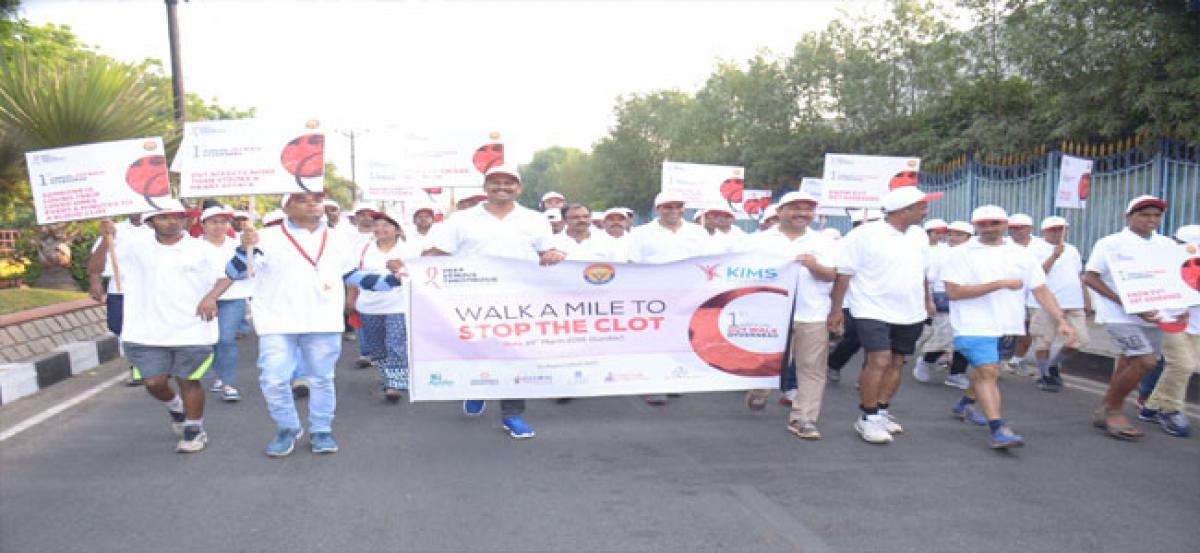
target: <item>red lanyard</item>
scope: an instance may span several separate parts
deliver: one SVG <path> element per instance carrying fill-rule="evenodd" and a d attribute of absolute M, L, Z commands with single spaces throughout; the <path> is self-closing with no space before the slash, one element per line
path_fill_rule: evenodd
<path fill-rule="evenodd" d="M 286 227 L 287 223 L 286 221 L 279 226 L 283 233 L 302 256 L 316 269 L 325 249 L 328 235 L 328 227 L 324 231 L 319 250 L 316 259 L 311 258 L 308 254 L 288 231 Z"/>
<path fill-rule="evenodd" d="M 364 246 L 360 256 L 360 261 L 358 265 L 358 269 L 363 269 L 365 259 L 365 255 L 372 243 L 369 239 Z"/>

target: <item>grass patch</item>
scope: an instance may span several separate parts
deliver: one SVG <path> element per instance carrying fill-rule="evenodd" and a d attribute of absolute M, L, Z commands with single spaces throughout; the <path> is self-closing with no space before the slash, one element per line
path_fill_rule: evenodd
<path fill-rule="evenodd" d="M 73 291 L 30 288 L 11 288 L 7 289 L 0 289 L 0 314 L 6 314 L 84 298 L 88 297 L 87 293 L 80 291 Z"/>

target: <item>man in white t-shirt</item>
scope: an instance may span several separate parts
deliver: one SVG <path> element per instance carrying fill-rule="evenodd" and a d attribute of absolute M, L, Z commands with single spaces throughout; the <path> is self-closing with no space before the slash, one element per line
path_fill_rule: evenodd
<path fill-rule="evenodd" d="M 1121 352 L 1102 403 L 1093 414 L 1093 425 L 1104 429 L 1114 438 L 1128 440 L 1141 437 L 1143 432 L 1131 424 L 1121 410 L 1125 399 L 1146 373 L 1153 369 L 1162 353 L 1164 333 L 1156 324 L 1161 318 L 1159 312 L 1151 311 L 1133 315 L 1125 313 L 1108 261 L 1108 256 L 1112 254 L 1135 256 L 1141 248 L 1160 245 L 1173 245 L 1174 241 L 1157 233 L 1167 202 L 1153 196 L 1143 195 L 1130 201 L 1125 212 L 1127 227 L 1120 232 L 1106 236 L 1097 241 L 1085 266 L 1084 282 L 1095 294 L 1096 323 L 1102 324 Z"/>
<path fill-rule="evenodd" d="M 833 265 L 833 243 L 824 234 L 809 228 L 816 214 L 817 199 L 806 192 L 794 191 L 784 195 L 778 205 L 779 226 L 747 236 L 749 249 L 767 254 L 791 257 L 801 266 L 793 312 L 791 352 L 797 386 L 787 424 L 787 429 L 799 438 L 813 440 L 822 438 L 817 427 L 826 379 L 825 361 L 829 342 L 826 320 L 829 310 L 832 282 L 836 275 Z M 751 390 L 746 397 L 747 405 L 753 410 L 762 410 L 767 404 L 769 390 Z"/>
<path fill-rule="evenodd" d="M 102 272 L 89 273 L 89 294 L 92 299 L 106 305 L 106 320 L 108 329 L 119 337 L 122 331 L 124 287 L 123 282 L 115 276 L 110 259 L 106 259 Z M 152 234 L 152 229 L 142 221 L 143 214 L 130 214 L 124 220 L 114 224 L 114 231 L 111 238 L 114 242 L 127 237 L 131 239 L 140 234 Z M 143 382 L 140 371 L 131 364 L 129 377 L 125 383 L 130 386 L 141 386 Z M 103 237 L 97 237 L 92 249 L 93 254 L 101 244 Z M 102 283 L 102 277 L 109 278 L 106 288 Z"/>
<path fill-rule="evenodd" d="M 949 324 L 949 305 L 943 282 L 937 275 L 939 264 L 949 251 L 950 246 L 944 242 L 949 229 L 947 223 L 941 219 L 931 219 L 922 225 L 928 238 L 929 250 L 929 260 L 926 277 L 937 312 L 933 316 L 925 327 L 918 341 L 917 349 L 920 354 L 911 372 L 916 380 L 923 383 L 930 381 L 930 370 L 938 359 L 950 350 L 953 337 L 953 331 Z"/>
<path fill-rule="evenodd" d="M 237 280 L 247 278 L 251 261 L 255 275 L 254 304 L 254 325 L 259 338 L 260 385 L 271 417 L 278 427 L 275 436 L 267 445 L 265 453 L 272 458 L 290 455 L 303 431 L 293 397 L 291 381 L 301 365 L 309 388 L 309 433 L 312 453 L 335 453 L 339 448 L 332 432 L 336 403 L 334 366 L 341 352 L 341 334 L 344 328 L 345 284 L 375 291 L 385 291 L 400 286 L 398 261 L 387 266 L 394 274 L 370 273 L 357 268 L 358 254 L 326 225 L 319 192 L 284 195 L 282 206 L 286 219 L 279 225 L 243 233 L 240 245 L 226 267 L 227 277 Z"/>
<path fill-rule="evenodd" d="M 166 406 L 172 419 L 172 429 L 182 437 L 176 445 L 176 452 L 189 453 L 203 450 L 209 438 L 203 427 L 204 394 L 201 379 L 213 361 L 213 345 L 217 342 L 216 299 L 231 284 L 220 272 L 215 253 L 185 232 L 188 219 L 185 208 L 177 199 L 159 200 L 160 209 L 144 216 L 154 234 L 131 233 L 114 244 L 115 225 L 107 219 L 101 222 L 102 241 L 88 262 L 89 272 L 100 273 L 113 247 L 125 287 L 122 341 L 126 357 L 140 370 L 147 391 Z M 172 376 L 179 389 L 177 394 L 169 384 Z"/>
<path fill-rule="evenodd" d="M 555 264 L 564 260 L 564 254 L 550 246 L 551 228 L 543 214 L 515 203 L 522 190 L 520 176 L 515 168 L 501 165 L 490 168 L 485 174 L 484 190 L 487 195 L 486 202 L 456 213 L 441 225 L 433 246 L 425 255 L 486 255 L 537 262 L 543 265 Z M 534 438 L 534 429 L 522 418 L 527 404 L 524 399 L 506 399 L 501 401 L 502 424 L 514 439 Z M 481 416 L 487 406 L 484 400 L 468 400 L 463 403 L 464 413 L 469 416 Z"/>
<path fill-rule="evenodd" d="M 1024 438 L 1012 432 L 1002 419 L 1000 390 L 997 384 L 1000 358 L 1000 340 L 1003 335 L 1024 335 L 1025 295 L 1029 291 L 1055 322 L 1057 332 L 1068 341 L 1074 338 L 1074 331 L 1063 317 L 1052 294 L 1046 286 L 1045 274 L 1036 258 L 1023 248 L 1004 240 L 1008 217 L 1002 207 L 987 205 L 975 209 L 971 216 L 977 238 L 949 252 L 941 271 L 950 303 L 950 320 L 955 333 L 954 348 L 965 356 L 973 368 L 970 374 L 970 387 L 951 412 L 971 422 L 982 422 L 973 405 L 978 401 L 983 411 L 982 421 L 989 426 L 991 448 L 1004 449 L 1024 445 Z"/>
<path fill-rule="evenodd" d="M 685 199 L 675 191 L 663 191 L 656 195 L 654 206 L 658 217 L 654 220 L 634 228 L 626 239 L 626 252 L 631 263 L 661 264 L 704 255 L 711 253 L 711 237 L 701 226 L 687 222 L 683 218 Z M 650 394 L 642 398 L 650 405 L 664 405 L 667 401 L 667 394 Z"/>
<path fill-rule="evenodd" d="M 1006 337 L 1001 344 L 1001 354 L 1004 359 L 1003 364 L 1004 368 L 1010 372 L 1023 376 L 1030 376 L 1033 372 L 1022 363 L 1032 344 L 1032 338 L 1028 333 L 1028 329 L 1032 312 L 1031 308 L 1026 311 L 1025 324 L 1026 334 Z M 1045 244 L 1043 240 L 1033 235 L 1033 220 L 1031 216 L 1021 213 L 1010 215 L 1008 223 L 1008 241 L 1014 244 L 1030 250 Z M 1033 299 L 1027 296 L 1026 301 L 1033 304 Z"/>
<path fill-rule="evenodd" d="M 889 191 L 883 198 L 884 220 L 864 224 L 846 235 L 838 244 L 836 268 L 838 275 L 834 285 L 828 323 L 831 332 L 841 333 L 844 319 L 843 302 L 849 292 L 848 307 L 867 358 L 859 382 L 861 416 L 856 419 L 854 427 L 864 441 L 881 444 L 891 442 L 894 434 L 903 433 L 903 428 L 889 410 L 891 401 L 900 385 L 902 368 L 907 356 L 913 353 L 925 319 L 936 312 L 925 281 L 928 243 L 920 224 L 928 211 L 927 202 L 942 197 L 941 193 L 927 194 L 911 185 Z"/>
<path fill-rule="evenodd" d="M 549 241 L 551 247 L 561 252 L 571 261 L 597 261 L 624 262 L 623 251 L 616 239 L 612 238 L 605 232 L 594 229 L 591 225 L 591 209 L 581 204 L 570 204 L 564 211 L 566 222 L 565 231 L 552 236 Z"/>
<path fill-rule="evenodd" d="M 1027 297 L 1027 305 L 1031 310 L 1029 329 L 1032 347 L 1038 364 L 1039 377 L 1037 383 L 1039 389 L 1049 392 L 1060 392 L 1063 383 L 1059 371 L 1060 364 L 1088 343 L 1088 335 L 1086 309 L 1090 308 L 1089 298 L 1084 292 L 1081 276 L 1083 269 L 1081 256 L 1077 249 L 1066 241 L 1069 225 L 1065 218 L 1052 216 L 1043 220 L 1041 226 L 1042 240 L 1030 245 L 1028 250 L 1037 258 L 1046 274 L 1047 287 L 1055 298 L 1066 320 L 1071 324 L 1076 336 L 1074 342 L 1062 344 L 1061 348 L 1051 358 L 1051 348 L 1056 334 L 1052 320 L 1044 310 L 1040 309 L 1032 295 Z"/>
<path fill-rule="evenodd" d="M 740 228 L 732 225 L 736 216 L 727 208 L 720 207 L 706 210 L 703 220 L 704 228 L 711 234 L 710 254 L 733 253 L 745 250 L 747 234 Z"/>

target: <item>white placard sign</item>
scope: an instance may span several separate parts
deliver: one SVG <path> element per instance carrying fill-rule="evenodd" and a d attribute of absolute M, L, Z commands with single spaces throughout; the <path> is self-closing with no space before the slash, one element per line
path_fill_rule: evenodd
<path fill-rule="evenodd" d="M 364 139 L 363 157 L 367 170 L 359 180 L 365 197 L 382 200 L 402 200 L 408 197 L 407 189 L 463 187 L 477 187 L 482 184 L 485 173 L 489 168 L 504 164 L 504 145 L 498 132 L 485 133 L 462 133 L 451 135 L 384 134 Z"/>
<path fill-rule="evenodd" d="M 1133 314 L 1170 308 L 1178 309 L 1200 304 L 1200 292 L 1196 291 L 1200 284 L 1200 258 L 1186 246 L 1170 245 L 1162 245 L 1135 249 L 1128 252 L 1112 252 L 1108 254 L 1108 264 L 1126 313 Z"/>
<path fill-rule="evenodd" d="M 682 196 L 687 207 L 704 209 L 720 207 L 734 211 L 743 198 L 744 188 L 744 171 L 743 167 L 671 162 L 663 162 L 661 190 L 676 192 Z"/>
<path fill-rule="evenodd" d="M 760 220 L 766 207 L 770 205 L 773 193 L 769 190 L 744 190 L 742 203 L 738 205 L 737 218 L 746 219 Z"/>
<path fill-rule="evenodd" d="M 255 119 L 185 122 L 183 139 L 171 167 L 181 174 L 180 195 L 184 197 L 204 197 L 234 195 L 282 194 L 301 192 L 321 192 L 324 188 L 324 157 L 325 137 L 317 120 L 293 123 L 278 123 Z"/>
<path fill-rule="evenodd" d="M 825 202 L 823 180 L 811 177 L 803 177 L 801 183 L 800 190 L 812 195 L 818 199 L 818 204 L 817 215 L 822 216 L 847 216 L 847 209 L 836 207 L 824 207 Z"/>
<path fill-rule="evenodd" d="M 1091 160 L 1064 155 L 1062 159 L 1059 182 L 1055 198 L 1055 207 L 1060 208 L 1082 209 L 1086 207 L 1086 202 L 1089 191 L 1091 174 L 1094 162 Z"/>
<path fill-rule="evenodd" d="M 903 186 L 917 185 L 920 163 L 920 159 L 913 157 L 897 157 L 838 154 L 826 154 L 822 180 L 824 207 L 861 208 L 879 208 L 882 204 L 882 198 L 889 190 Z"/>
<path fill-rule="evenodd" d="M 170 194 L 167 166 L 161 137 L 148 137 L 28 152 L 25 154 L 37 222 L 43 224 L 108 217 L 157 209 L 155 200 L 168 198 Z"/>

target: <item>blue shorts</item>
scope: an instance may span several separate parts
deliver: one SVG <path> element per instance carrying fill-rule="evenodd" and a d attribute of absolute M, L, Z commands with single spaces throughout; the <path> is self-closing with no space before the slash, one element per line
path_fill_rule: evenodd
<path fill-rule="evenodd" d="M 978 366 L 998 363 L 1000 359 L 999 345 L 1001 337 L 956 336 L 953 342 L 955 351 L 962 354 L 968 361 L 971 366 Z"/>

